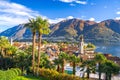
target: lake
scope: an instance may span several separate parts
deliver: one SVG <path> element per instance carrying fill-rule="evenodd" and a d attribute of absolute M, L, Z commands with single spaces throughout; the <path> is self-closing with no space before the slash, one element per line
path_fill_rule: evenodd
<path fill-rule="evenodd" d="M 120 43 L 116 43 L 118 44 L 102 44 L 102 45 L 100 44 L 96 44 L 96 46 L 97 46 L 95 51 L 97 52 L 108 53 L 114 55 L 112 56 L 116 56 L 120 57 Z"/>

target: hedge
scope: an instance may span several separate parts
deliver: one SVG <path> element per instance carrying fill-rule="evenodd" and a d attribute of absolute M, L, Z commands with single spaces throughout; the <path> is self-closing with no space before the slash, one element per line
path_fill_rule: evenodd
<path fill-rule="evenodd" d="M 80 77 L 74 75 L 70 75 L 65 73 L 59 73 L 56 71 L 51 69 L 47 69 L 41 68 L 39 70 L 39 76 L 41 76 L 47 78 L 49 80 L 81 80 Z"/>
<path fill-rule="evenodd" d="M 21 70 L 17 68 L 13 68 L 15 69 L 12 69 L 5 71 L 0 70 L 0 80 L 12 80 L 16 77 L 22 74 Z"/>

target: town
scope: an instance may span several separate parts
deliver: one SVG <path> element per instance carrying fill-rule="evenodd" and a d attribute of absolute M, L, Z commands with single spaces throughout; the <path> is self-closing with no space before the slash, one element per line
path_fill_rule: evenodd
<path fill-rule="evenodd" d="M 120 0 L 0 0 L 0 80 L 120 80 Z"/>
<path fill-rule="evenodd" d="M 79 77 L 84 78 L 86 77 L 92 79 L 97 79 L 99 78 L 98 73 L 89 72 L 89 75 L 87 72 L 88 68 L 87 67 L 88 65 L 91 68 L 93 68 L 93 64 L 91 67 L 91 63 L 94 64 L 94 70 L 96 67 L 96 70 L 98 66 L 96 63 L 96 66 L 94 61 L 97 54 L 104 56 L 105 59 L 106 57 L 106 60 L 109 60 L 115 63 L 115 64 L 120 66 L 120 58 L 115 56 L 110 55 L 112 54 L 107 54 L 103 53 L 95 52 L 96 46 L 94 44 L 90 43 L 85 43 L 84 41 L 84 37 L 85 36 L 81 35 L 78 43 L 72 42 L 48 42 L 44 40 L 42 40 L 41 49 L 41 57 L 43 60 L 41 67 L 44 67 L 49 66 L 48 68 L 56 67 L 54 66 L 57 64 L 59 64 L 59 67 L 56 68 L 58 72 L 61 72 L 60 67 L 61 62 L 59 62 L 60 54 L 64 56 L 63 59 L 65 60 L 64 64 L 63 68 L 64 67 L 65 72 L 69 74 L 73 74 Z M 15 53 L 12 52 L 16 51 L 17 53 L 17 49 L 27 52 L 27 54 L 31 54 L 30 52 L 32 48 L 32 42 L 28 41 L 20 41 L 22 42 L 17 41 L 13 41 L 11 37 L 8 42 L 11 46 L 14 46 L 14 49 L 8 49 L 7 51 L 8 53 L 3 56 L 9 57 L 14 55 Z M 2 61 L 2 59 L 0 59 L 1 64 L 2 62 L 1 66 L 6 66 L 6 68 L 12 65 L 8 64 L 4 65 Z M 76 61 L 74 65 L 75 70 L 73 73 L 73 65 L 72 61 L 76 60 L 77 59 L 79 60 L 77 61 Z M 103 71 L 101 74 L 101 79 L 105 79 L 105 75 Z M 112 76 L 112 80 L 119 78 L 119 74 L 115 76 Z M 65 55 L 66 55 L 72 58 L 72 56 L 76 57 L 71 60 L 67 58 L 65 58 Z M 36 41 L 35 49 L 36 47 L 35 51 L 39 50 L 38 49 L 38 44 Z M 6 42 L 8 38 L 5 38 L 3 35 L 1 38 L 2 41 L 2 38 L 6 39 Z M 24 64 L 21 68 L 25 66 L 27 64 Z M 45 61 L 44 58 L 46 59 L 47 59 L 48 62 Z M 26 72 L 22 74 L 29 74 Z M 39 56 L 36 54 L 35 52 L 35 56 Z M 23 62 L 25 58 L 23 56 Z M 23 52 L 23 53 L 25 56 L 25 53 Z M 25 63 L 24 61 L 22 64 Z M 25 69 L 21 70 L 24 71 L 24 70 Z M 64 72 L 63 70 L 62 73 Z M 16 50 L 15 48 L 16 46 Z M 58 62 L 56 62 L 57 60 Z M 84 63 L 84 67 L 83 65 Z M 46 55 L 46 58 L 45 57 Z M 86 63 L 88 64 L 85 64 Z"/>

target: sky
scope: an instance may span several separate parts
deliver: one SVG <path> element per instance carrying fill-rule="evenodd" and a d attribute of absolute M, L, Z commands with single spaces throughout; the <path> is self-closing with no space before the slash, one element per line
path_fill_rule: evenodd
<path fill-rule="evenodd" d="M 0 0 L 0 32 L 17 25 L 28 22 L 28 19 L 33 18 L 37 17 L 35 16 L 40 16 L 45 19 L 49 19 L 47 20 L 51 23 L 56 23 L 66 19 L 78 18 L 78 19 L 94 21 L 98 22 L 109 19 L 115 19 L 119 20 L 120 18 L 120 0 Z"/>

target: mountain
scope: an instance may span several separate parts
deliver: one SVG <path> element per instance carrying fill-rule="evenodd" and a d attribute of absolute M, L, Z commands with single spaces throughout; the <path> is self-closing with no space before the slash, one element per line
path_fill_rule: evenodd
<path fill-rule="evenodd" d="M 47 37 L 50 39 L 54 40 L 57 39 L 57 40 L 59 39 L 63 40 L 64 39 L 71 40 L 69 39 L 74 39 L 78 40 L 80 35 L 84 35 L 85 40 L 92 41 L 106 41 L 110 42 L 115 41 L 120 41 L 120 20 L 112 20 L 114 19 L 105 20 L 99 23 L 97 23 L 93 21 L 84 20 L 76 19 L 70 19 L 68 20 L 64 20 L 56 24 L 53 24 L 50 26 L 51 32 Z M 22 24 L 6 30 L 1 33 L 0 32 L 0 36 L 4 36 L 11 37 L 15 39 L 22 39 L 31 38 L 32 35 L 31 34 L 30 30 L 24 27 L 24 25 Z"/>
<path fill-rule="evenodd" d="M 25 24 L 20 24 L 22 25 L 15 26 L 4 31 L 0 33 L 0 36 L 5 36 L 11 38 L 12 37 L 14 39 L 18 39 L 31 38 L 32 35 L 30 29 L 25 28 L 24 25 Z"/>
<path fill-rule="evenodd" d="M 58 23 L 50 27 L 54 27 L 50 30 L 52 30 L 52 33 L 49 35 L 54 36 L 70 36 L 68 37 L 73 36 L 77 36 L 81 34 L 82 34 L 82 33 L 85 29 L 85 27 L 89 29 L 90 26 L 96 23 L 92 21 L 87 21 L 76 19 L 71 19 L 69 20 L 65 20 Z"/>

